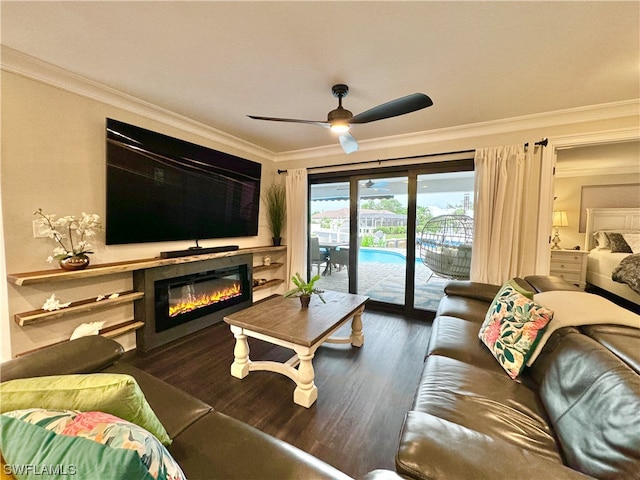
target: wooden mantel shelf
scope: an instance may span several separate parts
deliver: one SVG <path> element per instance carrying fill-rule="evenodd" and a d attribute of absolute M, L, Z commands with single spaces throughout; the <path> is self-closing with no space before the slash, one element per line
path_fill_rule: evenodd
<path fill-rule="evenodd" d="M 8 274 L 7 278 L 10 283 L 20 286 L 49 282 L 94 277 L 146 269 L 164 266 L 195 262 L 244 254 L 267 253 L 277 251 L 286 250 L 286 246 L 264 246 L 244 248 L 232 251 L 172 258 L 152 258 L 94 265 L 90 265 L 87 269 L 76 271 L 67 271 L 60 269 L 55 269 L 31 272 Z"/>

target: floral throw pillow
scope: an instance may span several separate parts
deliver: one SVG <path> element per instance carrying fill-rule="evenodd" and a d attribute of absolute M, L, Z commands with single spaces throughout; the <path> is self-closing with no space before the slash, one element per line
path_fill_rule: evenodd
<path fill-rule="evenodd" d="M 537 304 L 532 300 L 515 289 L 511 283 L 507 282 L 496 295 L 489 309 L 479 332 L 479 338 L 489 349 L 509 376 L 514 380 L 521 373 L 529 357 L 533 352 L 548 323 L 553 317 L 553 312 Z"/>
<path fill-rule="evenodd" d="M 119 450 L 131 450 L 138 454 L 139 461 L 150 477 L 156 480 L 185 480 L 184 474 L 179 466 L 167 450 L 154 435 L 137 425 L 107 413 L 95 411 L 89 412 L 82 412 L 75 410 L 51 410 L 32 408 L 7 412 L 4 415 L 42 428 L 59 436 L 80 438 L 103 445 L 106 449 Z M 65 463 L 81 465 L 73 456 L 74 452 L 70 449 L 64 456 Z M 83 473 L 95 478 L 102 476 L 95 471 L 89 472 L 78 471 L 78 477 L 84 477 Z M 23 437 L 22 441 L 29 441 Z M 83 454 L 77 451 L 78 456 Z"/>

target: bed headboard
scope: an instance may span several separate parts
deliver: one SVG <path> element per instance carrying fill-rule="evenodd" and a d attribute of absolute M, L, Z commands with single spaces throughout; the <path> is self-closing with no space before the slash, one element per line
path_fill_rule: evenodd
<path fill-rule="evenodd" d="M 593 237 L 593 233 L 600 230 L 640 230 L 640 208 L 587 208 L 587 217 L 585 239 L 585 245 L 588 252 L 595 247 L 595 241 Z"/>

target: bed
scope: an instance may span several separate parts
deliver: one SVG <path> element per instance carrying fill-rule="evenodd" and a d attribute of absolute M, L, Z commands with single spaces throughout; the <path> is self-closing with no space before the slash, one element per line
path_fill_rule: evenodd
<path fill-rule="evenodd" d="M 627 284 L 612 280 L 612 271 L 631 253 L 612 253 L 611 250 L 598 249 L 595 234 L 600 231 L 631 232 L 640 232 L 640 208 L 589 208 L 587 212 L 587 218 L 585 238 L 585 246 L 588 252 L 586 282 L 590 284 L 634 303 L 640 306 L 640 294 L 631 289 Z"/>

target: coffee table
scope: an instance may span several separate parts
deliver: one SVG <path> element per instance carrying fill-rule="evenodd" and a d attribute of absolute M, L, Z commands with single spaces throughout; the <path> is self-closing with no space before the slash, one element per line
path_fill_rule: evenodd
<path fill-rule="evenodd" d="M 355 347 L 361 347 L 364 342 L 364 337 L 361 317 L 368 297 L 359 295 L 331 291 L 323 293 L 326 304 L 314 295 L 308 308 L 301 308 L 299 299 L 295 298 L 274 297 L 224 317 L 224 321 L 229 324 L 236 341 L 234 349 L 234 361 L 231 367 L 231 375 L 240 379 L 244 378 L 252 371 L 269 371 L 279 373 L 292 379 L 296 384 L 293 396 L 294 403 L 308 408 L 317 400 L 318 390 L 314 382 L 315 373 L 312 363 L 317 348 L 324 343 L 350 344 Z M 290 359 L 283 363 L 271 361 L 250 361 L 249 356 L 248 336 L 293 350 L 296 354 Z M 350 319 L 352 319 L 350 337 L 334 338 L 330 336 Z"/>

